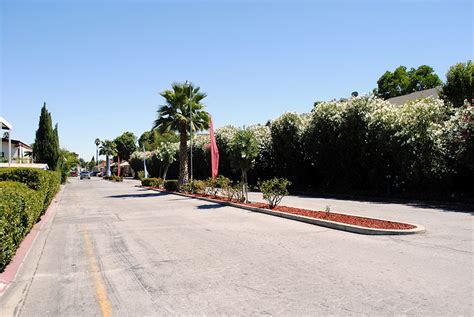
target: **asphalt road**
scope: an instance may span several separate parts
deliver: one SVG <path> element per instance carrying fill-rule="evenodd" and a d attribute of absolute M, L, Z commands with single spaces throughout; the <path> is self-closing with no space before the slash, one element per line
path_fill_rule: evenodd
<path fill-rule="evenodd" d="M 196 315 L 254 315 L 362 315 L 473 315 L 473 219 L 470 213 L 396 204 L 382 204 L 292 197 L 286 198 L 286 204 L 318 209 L 330 204 L 333 211 L 343 211 L 423 224 L 428 231 L 423 234 L 407 236 L 367 236 L 339 231 L 179 196 L 149 191 L 136 187 L 137 182 L 113 183 L 97 179 L 87 180 L 72 179 L 65 188 L 57 207 L 49 217 L 20 271 L 15 282 L 0 299 L 0 315 L 43 316 L 105 316 Z"/>

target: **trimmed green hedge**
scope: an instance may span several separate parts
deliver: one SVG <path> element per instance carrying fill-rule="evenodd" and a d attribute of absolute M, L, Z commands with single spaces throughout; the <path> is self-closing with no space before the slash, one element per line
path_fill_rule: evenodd
<path fill-rule="evenodd" d="M 145 178 L 141 180 L 142 187 L 143 186 L 149 186 L 153 187 L 158 188 L 164 185 L 164 180 L 160 178 Z"/>
<path fill-rule="evenodd" d="M 2 181 L 0 184 L 0 271 L 2 271 L 14 255 L 17 248 L 39 218 L 44 209 L 43 201 L 43 197 L 41 193 L 30 188 L 26 185 L 18 182 Z"/>
<path fill-rule="evenodd" d="M 59 189 L 60 183 L 60 173 L 58 172 L 26 168 L 5 168 L 0 170 L 0 272 L 4 269 L 14 255 L 18 246 L 48 207 L 51 201 Z"/>
<path fill-rule="evenodd" d="M 46 210 L 54 196 L 59 189 L 61 177 L 59 172 L 42 170 L 29 168 L 4 168 L 0 170 L 0 181 L 13 181 L 26 184 L 29 188 L 35 190 L 41 194 L 43 203 L 43 210 Z"/>
<path fill-rule="evenodd" d="M 166 180 L 164 184 L 164 186 L 165 190 L 170 191 L 177 191 L 179 187 L 178 181 L 176 180 Z"/>

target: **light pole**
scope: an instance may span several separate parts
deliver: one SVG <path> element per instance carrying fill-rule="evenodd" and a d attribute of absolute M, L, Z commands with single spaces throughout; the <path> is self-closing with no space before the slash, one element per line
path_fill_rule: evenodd
<path fill-rule="evenodd" d="M 192 87 L 191 82 L 190 82 L 186 80 L 186 84 L 189 88 L 189 109 L 190 129 L 190 179 L 192 182 L 193 178 L 193 156 L 192 151 L 193 143 L 192 139 L 193 135 L 192 120 Z"/>
<path fill-rule="evenodd" d="M 100 139 L 98 138 L 95 139 L 96 151 L 96 160 L 97 170 L 99 170 L 98 154 L 98 147 L 100 144 Z"/>

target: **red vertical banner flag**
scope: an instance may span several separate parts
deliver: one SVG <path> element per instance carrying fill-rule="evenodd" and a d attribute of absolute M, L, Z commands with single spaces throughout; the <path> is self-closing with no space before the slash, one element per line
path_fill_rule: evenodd
<path fill-rule="evenodd" d="M 120 163 L 121 165 L 120 158 L 118 155 L 118 161 L 117 165 L 118 163 L 118 168 L 117 173 L 119 177 L 121 173 L 121 167 Z"/>
<path fill-rule="evenodd" d="M 212 119 L 210 117 L 210 135 L 211 155 L 211 171 L 212 177 L 213 179 L 217 177 L 218 173 L 219 159 L 219 154 L 214 134 Z"/>

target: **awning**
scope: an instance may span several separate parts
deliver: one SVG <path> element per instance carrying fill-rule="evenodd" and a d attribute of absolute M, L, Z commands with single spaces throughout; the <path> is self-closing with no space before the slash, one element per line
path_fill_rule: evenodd
<path fill-rule="evenodd" d="M 7 120 L 2 117 L 0 117 L 0 123 L 1 129 L 10 130 L 12 130 L 12 126 Z"/>

